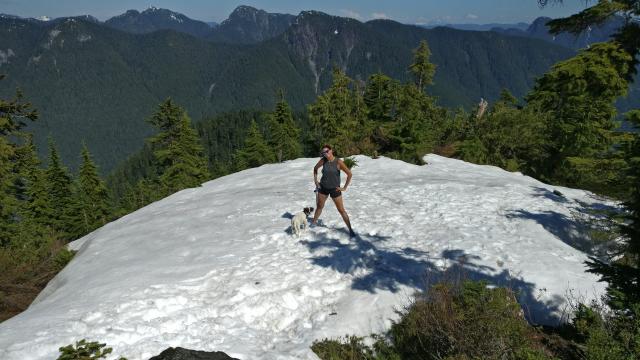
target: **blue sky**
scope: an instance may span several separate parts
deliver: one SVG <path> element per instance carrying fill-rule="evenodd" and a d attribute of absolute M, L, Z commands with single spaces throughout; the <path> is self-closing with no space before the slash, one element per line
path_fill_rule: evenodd
<path fill-rule="evenodd" d="M 475 24 L 529 22 L 539 16 L 560 17 L 572 14 L 585 7 L 583 0 L 565 0 L 563 5 L 552 5 L 540 10 L 535 0 L 402 0 L 384 1 L 362 0 L 325 0 L 321 1 L 301 0 L 247 0 L 243 1 L 231 0 L 64 0 L 57 1 L 49 0 L 0 0 L 0 12 L 26 17 L 48 16 L 52 18 L 66 16 L 90 14 L 102 20 L 122 13 L 128 9 L 143 10 L 151 6 L 171 9 L 198 20 L 219 22 L 227 18 L 228 14 L 238 5 L 250 5 L 267 11 L 296 14 L 303 10 L 317 10 L 340 16 L 348 16 L 364 21 L 374 18 L 387 18 L 406 23 L 432 24 L 437 23 L 477 23 Z"/>

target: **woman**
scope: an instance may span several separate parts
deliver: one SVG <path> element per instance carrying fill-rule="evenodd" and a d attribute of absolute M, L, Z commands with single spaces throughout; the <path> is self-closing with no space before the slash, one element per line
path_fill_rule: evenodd
<path fill-rule="evenodd" d="M 312 223 L 312 227 L 316 225 L 318 219 L 322 212 L 326 200 L 330 196 L 348 228 L 351 237 L 356 236 L 351 226 L 350 221 L 343 204 L 342 192 L 346 191 L 351 181 L 352 174 L 349 168 L 345 165 L 343 161 L 334 156 L 332 148 L 328 145 L 324 145 L 321 152 L 322 157 L 315 166 L 313 170 L 314 182 L 316 186 L 317 196 L 317 205 Z M 344 171 L 347 175 L 347 179 L 344 187 L 340 187 L 340 170 Z M 317 172 L 320 167 L 323 169 L 320 183 L 317 179 Z"/>

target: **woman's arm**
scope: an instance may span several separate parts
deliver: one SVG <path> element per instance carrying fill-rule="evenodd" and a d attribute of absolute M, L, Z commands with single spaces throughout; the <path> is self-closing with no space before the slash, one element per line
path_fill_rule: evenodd
<path fill-rule="evenodd" d="M 346 166 L 343 160 L 339 160 L 339 168 L 347 174 L 347 179 L 344 186 L 338 189 L 338 190 L 342 191 L 346 191 L 351 181 L 352 177 L 352 173 L 350 169 Z"/>
<path fill-rule="evenodd" d="M 320 159 L 316 165 L 314 166 L 313 173 L 314 183 L 317 189 L 319 187 L 319 183 L 317 179 L 317 173 L 319 168 L 323 165 L 324 161 L 324 159 Z"/>

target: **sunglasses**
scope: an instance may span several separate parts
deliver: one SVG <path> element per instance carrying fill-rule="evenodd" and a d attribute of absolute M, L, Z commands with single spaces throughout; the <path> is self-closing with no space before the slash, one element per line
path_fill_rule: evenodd
<path fill-rule="evenodd" d="M 322 151 L 321 154 L 322 155 L 328 154 L 327 153 L 331 150 L 324 150 L 326 151 Z"/>

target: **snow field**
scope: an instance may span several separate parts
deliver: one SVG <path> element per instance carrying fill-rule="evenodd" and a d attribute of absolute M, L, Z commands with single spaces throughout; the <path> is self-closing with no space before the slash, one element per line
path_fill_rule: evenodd
<path fill-rule="evenodd" d="M 358 155 L 352 184 L 344 195 L 346 208 L 358 237 L 351 240 L 335 207 L 329 199 L 321 217 L 325 226 L 312 228 L 299 238 L 290 235 L 290 216 L 315 203 L 311 170 L 317 159 L 302 159 L 251 169 L 208 182 L 199 188 L 184 190 L 126 216 L 71 244 L 80 251 L 68 266 L 55 277 L 27 311 L 0 324 L 0 359 L 53 359 L 61 347 L 83 338 L 108 343 L 115 355 L 135 359 L 147 359 L 170 346 L 225 352 L 240 359 L 317 359 L 309 347 L 314 340 L 351 334 L 362 335 L 385 331 L 397 316 L 393 310 L 409 303 L 412 295 L 454 268 L 470 277 L 516 288 L 531 320 L 552 324 L 563 311 L 563 297 L 570 290 L 591 299 L 605 289 L 595 276 L 584 272 L 587 256 L 570 245 L 577 235 L 571 212 L 582 211 L 586 204 L 608 205 L 581 190 L 558 188 L 567 199 L 551 194 L 556 188 L 518 174 L 428 154 L 425 167 L 384 158 L 374 159 Z"/>

